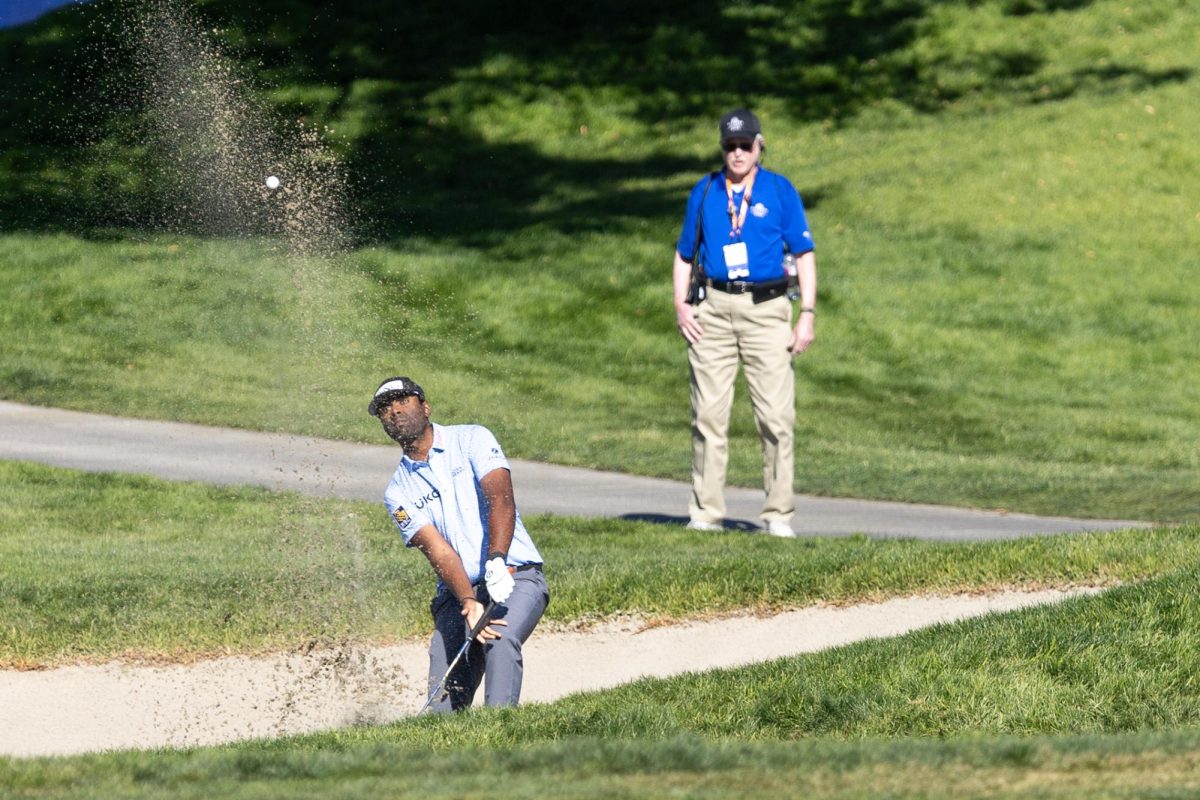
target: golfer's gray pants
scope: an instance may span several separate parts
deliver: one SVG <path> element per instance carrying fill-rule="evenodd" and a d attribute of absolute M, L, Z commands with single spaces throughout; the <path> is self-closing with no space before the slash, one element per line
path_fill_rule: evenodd
<path fill-rule="evenodd" d="M 508 624 L 493 626 L 502 638 L 483 644 L 474 641 L 446 681 L 447 695 L 430 706 L 434 713 L 456 711 L 470 706 L 482 680 L 485 688 L 484 699 L 487 706 L 510 706 L 518 704 L 523 680 L 522 647 L 543 615 L 549 600 L 548 588 L 541 569 L 531 569 L 514 573 L 514 590 L 505 604 L 497 604 L 490 619 L 503 620 Z M 436 628 L 431 642 L 428 692 L 432 691 L 466 640 L 467 629 L 460 605 L 448 590 L 441 589 L 430 606 Z M 486 588 L 481 584 L 476 590 L 477 599 L 485 605 L 489 600 Z"/>

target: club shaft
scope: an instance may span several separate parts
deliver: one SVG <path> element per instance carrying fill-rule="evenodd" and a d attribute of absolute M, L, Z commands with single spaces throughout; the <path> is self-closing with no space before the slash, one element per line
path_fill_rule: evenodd
<path fill-rule="evenodd" d="M 476 637 L 480 633 L 490 620 L 490 616 L 495 606 L 495 601 L 490 601 L 476 625 L 468 631 L 466 639 L 462 646 L 451 661 L 444 673 L 419 713 L 424 713 L 435 701 L 440 700 L 445 693 L 444 686 L 449 677 Z"/>

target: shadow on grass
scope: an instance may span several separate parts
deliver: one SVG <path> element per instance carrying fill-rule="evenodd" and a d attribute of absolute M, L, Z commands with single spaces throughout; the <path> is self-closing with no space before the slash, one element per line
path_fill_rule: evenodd
<path fill-rule="evenodd" d="M 615 0 L 602 4 L 510 2 L 500 14 L 492 4 L 419 0 L 355 13 L 317 0 L 201 0 L 191 5 L 220 32 L 221 44 L 267 87 L 279 112 L 320 125 L 354 118 L 357 129 L 344 154 L 352 174 L 362 176 L 354 193 L 363 218 L 373 221 L 357 235 L 383 241 L 415 236 L 483 247 L 538 226 L 570 236 L 681 213 L 681 189 L 669 183 L 682 173 L 702 174 L 718 161 L 652 153 L 643 140 L 629 158 L 559 159 L 528 145 L 486 137 L 466 122 L 478 108 L 504 103 L 518 108 L 548 96 L 565 109 L 556 135 L 570 131 L 600 95 L 632 111 L 635 135 L 650 141 L 698 121 L 711 121 L 732 105 L 770 100 L 795 119 L 843 120 L 884 97 L 930 113 L 955 99 L 914 59 L 912 48 L 929 24 L 935 0 L 891 0 L 865 4 L 818 0 L 779 0 L 749 4 L 701 0 Z M 147 170 L 151 155 L 138 135 L 141 111 L 132 96 L 132 56 L 119 31 L 128 0 L 97 0 L 0 35 L 0 217 L 8 230 L 72 230 L 151 227 L 173 200 Z M 966 64 L 981 65 L 991 91 L 1010 92 L 1024 102 L 1042 102 L 1107 87 L 1139 88 L 1189 79 L 1191 69 L 1149 71 L 1135 64 L 1081 69 L 1043 96 L 1031 96 L 1023 82 L 1047 56 L 1020 50 L 960 56 Z M 1002 10 L 1011 15 L 1077 12 L 1091 0 L 1009 0 Z M 629 189 L 627 181 L 664 188 Z"/>
<path fill-rule="evenodd" d="M 632 512 L 618 516 L 622 520 L 674 526 L 686 526 L 689 521 L 688 516 L 679 516 L 656 513 L 646 513 Z M 734 519 L 726 519 L 722 526 L 722 533 L 735 533 L 758 534 L 764 533 L 761 526 L 748 520 Z"/>

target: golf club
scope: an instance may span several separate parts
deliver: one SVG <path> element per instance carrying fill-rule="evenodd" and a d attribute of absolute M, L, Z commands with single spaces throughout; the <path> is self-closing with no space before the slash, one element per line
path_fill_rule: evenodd
<path fill-rule="evenodd" d="M 453 658 L 419 713 L 424 713 L 435 701 L 440 700 L 445 693 L 443 687 L 449 676 L 478 634 L 487 624 L 496 604 L 494 600 L 488 603 L 480 619 L 470 630 L 462 646 Z"/>

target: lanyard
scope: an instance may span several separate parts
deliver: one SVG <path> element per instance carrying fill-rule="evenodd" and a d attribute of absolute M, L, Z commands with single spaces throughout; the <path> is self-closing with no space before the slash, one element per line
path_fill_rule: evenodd
<path fill-rule="evenodd" d="M 736 238 L 741 234 L 751 202 L 752 192 L 758 169 L 756 164 L 745 180 L 743 197 L 739 209 L 735 211 L 732 185 L 726 175 L 725 182 L 725 188 L 727 196 L 727 212 L 730 218 L 731 227 L 730 238 Z"/>

